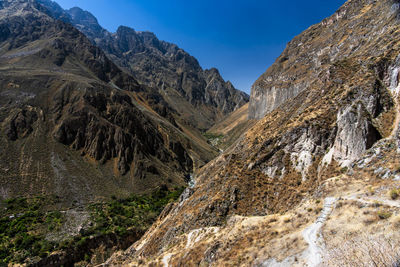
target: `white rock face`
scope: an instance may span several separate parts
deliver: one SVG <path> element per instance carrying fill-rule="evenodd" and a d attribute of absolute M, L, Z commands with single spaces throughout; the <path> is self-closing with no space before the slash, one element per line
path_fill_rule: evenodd
<path fill-rule="evenodd" d="M 353 162 L 359 158 L 369 147 L 373 143 L 380 138 L 378 133 L 375 129 L 365 115 L 367 111 L 361 102 L 352 105 L 339 112 L 337 116 L 337 120 L 338 132 L 332 149 L 324 156 L 323 163 L 330 164 L 331 160 L 333 159 L 339 163 L 343 167 L 349 166 Z"/>
<path fill-rule="evenodd" d="M 197 243 L 210 234 L 214 234 L 221 230 L 220 229 L 219 227 L 207 227 L 209 228 L 204 228 L 196 229 L 190 232 L 187 237 L 186 249 L 191 248 Z"/>
<path fill-rule="evenodd" d="M 272 166 L 274 167 L 268 167 L 265 169 L 264 169 L 263 173 L 269 177 L 272 178 L 274 178 L 277 170 L 278 170 L 278 167 L 276 166 Z"/>
<path fill-rule="evenodd" d="M 293 98 L 305 89 L 307 88 L 306 85 L 301 84 L 296 84 L 289 88 L 278 88 L 274 86 L 267 88 L 262 88 L 258 86 L 253 86 L 252 91 L 249 107 L 249 119 L 260 119 L 264 117 L 268 113 L 272 111 L 284 103 L 288 100 Z"/>
<path fill-rule="evenodd" d="M 395 65 L 389 68 L 389 75 L 386 82 L 389 84 L 389 88 L 391 92 L 395 95 L 398 95 L 400 91 L 400 56 L 399 56 L 396 61 Z"/>
<path fill-rule="evenodd" d="M 313 138 L 309 137 L 306 132 L 304 132 L 292 149 L 287 148 L 287 152 L 291 153 L 291 160 L 292 164 L 297 172 L 301 173 L 304 182 L 307 178 L 308 171 L 311 166 L 313 162 L 313 153 L 317 145 L 314 143 Z"/>

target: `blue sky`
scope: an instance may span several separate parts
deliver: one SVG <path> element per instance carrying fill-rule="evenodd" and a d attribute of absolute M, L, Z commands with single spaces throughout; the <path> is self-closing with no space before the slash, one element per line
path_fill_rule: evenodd
<path fill-rule="evenodd" d="M 288 0 L 284 1 L 268 0 L 124 0 L 55 0 L 64 8 L 78 6 L 93 13 L 98 19 L 100 24 L 109 31 L 114 32 L 119 25 L 129 26 L 139 31 L 149 30 L 155 33 L 159 39 L 175 43 L 198 59 L 203 68 L 215 67 L 219 69 L 224 79 L 229 80 L 238 88 L 249 93 L 252 84 L 277 58 L 291 39 L 312 25 L 331 15 L 343 4 L 346 0 Z"/>

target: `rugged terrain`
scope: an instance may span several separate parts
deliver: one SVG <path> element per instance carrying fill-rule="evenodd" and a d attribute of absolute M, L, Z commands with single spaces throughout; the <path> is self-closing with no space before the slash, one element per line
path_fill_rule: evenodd
<path fill-rule="evenodd" d="M 187 95 L 179 93 L 179 105 L 162 96 L 158 88 L 133 71 L 117 65 L 124 61 L 98 47 L 91 35 L 75 24 L 77 17 L 73 10 L 66 12 L 53 1 L 41 0 L 1 0 L 0 5 L 0 206 L 0 265 L 8 263 L 24 263 L 30 266 L 70 265 L 80 261 L 84 262 L 101 263 L 117 248 L 122 249 L 139 238 L 154 220 L 165 205 L 177 198 L 183 187 L 189 183 L 193 173 L 219 153 L 201 134 L 202 130 L 248 101 L 248 96 L 237 91 L 230 83 L 223 80 L 215 69 L 203 71 L 195 59 L 174 45 L 156 41 L 171 50 L 184 55 L 184 59 L 173 60 L 178 66 L 190 58 L 191 73 L 182 75 L 199 75 L 201 80 L 196 88 L 203 94 L 197 102 Z M 95 34 L 104 34 L 117 41 L 97 24 L 97 20 L 88 13 L 88 20 L 78 19 Z M 204 124 L 192 118 L 189 113 L 197 109 L 210 111 Z M 142 49 L 143 44 L 129 43 L 129 49 Z M 160 69 L 154 69 L 152 75 L 163 77 L 165 73 Z M 191 86 L 175 87 L 171 83 L 169 90 L 180 90 Z M 189 105 L 188 113 L 184 113 L 185 105 Z M 147 63 L 157 66 L 157 60 Z M 181 110 L 175 110 L 172 105 L 178 105 Z M 181 79 L 182 84 L 188 84 L 185 79 Z M 160 62 L 166 55 L 160 54 Z M 142 35 L 129 29 L 134 34 Z"/>
<path fill-rule="evenodd" d="M 311 27 L 291 41 L 281 56 L 253 86 L 249 108 L 249 118 L 261 119 L 220 156 L 201 169 L 196 176 L 194 186 L 185 190 L 179 203 L 169 205 L 149 231 L 129 249 L 114 255 L 104 266 L 319 266 L 391 266 L 398 260 L 400 245 L 398 234 L 399 215 L 398 189 L 399 185 L 399 98 L 400 40 L 399 1 L 349 0 L 332 16 Z"/>
<path fill-rule="evenodd" d="M 126 195 L 132 192 L 146 192 L 163 184 L 182 185 L 193 170 L 211 159 L 215 152 L 202 140 L 188 137 L 171 118 L 164 118 L 143 102 L 139 94 L 149 89 L 139 84 L 134 78 L 122 71 L 113 63 L 81 33 L 69 24 L 54 19 L 50 11 L 35 1 L 2 1 L 0 12 L 1 33 L 0 52 L 0 84 L 1 160 L 0 175 L 2 179 L 1 192 L 3 198 L 26 195 L 53 193 L 71 201 L 86 201 L 114 194 Z"/>
<path fill-rule="evenodd" d="M 74 25 L 87 36 L 98 46 L 120 67 L 130 73 L 142 83 L 156 89 L 158 95 L 171 107 L 177 112 L 175 119 L 184 125 L 182 127 L 191 127 L 203 131 L 207 130 L 215 123 L 248 102 L 248 95 L 238 90 L 229 82 L 224 81 L 217 69 L 203 70 L 195 58 L 174 44 L 159 40 L 152 32 L 139 32 L 124 26 L 119 27 L 116 33 L 110 33 L 101 27 L 94 16 L 88 12 L 76 7 L 66 11 Z"/>

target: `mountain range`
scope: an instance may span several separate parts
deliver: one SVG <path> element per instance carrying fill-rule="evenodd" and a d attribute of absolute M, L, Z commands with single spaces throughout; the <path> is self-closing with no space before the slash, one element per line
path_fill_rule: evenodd
<path fill-rule="evenodd" d="M 193 171 L 213 158 L 217 153 L 201 134 L 215 122 L 248 101 L 248 96 L 235 89 L 232 84 L 223 80 L 216 69 L 203 71 L 196 60 L 175 45 L 160 41 L 152 33 L 137 33 L 131 29 L 122 26 L 116 34 L 110 34 L 98 25 L 96 20 L 92 15 L 77 8 L 65 11 L 52 1 L 2 1 L 1 18 L 1 102 L 2 148 L 9 153 L 1 153 L 2 196 L 6 198 L 15 196 L 42 193 L 55 193 L 69 200 L 81 201 L 116 194 L 149 191 L 163 184 L 183 185 Z M 156 68 L 150 70 L 145 64 Z"/>
<path fill-rule="evenodd" d="M 397 0 L 349 0 L 335 13 L 294 38 L 275 62 L 253 85 L 250 98 L 223 79 L 217 69 L 203 70 L 196 59 L 177 46 L 160 40 L 151 32 L 141 32 L 122 26 L 113 34 L 101 27 L 93 15 L 79 8 L 64 10 L 54 2 L 47 0 L 1 0 L 0 6 L 0 195 L 4 200 L 0 223 L 0 258 L 3 263 L 23 263 L 29 266 L 262 266 L 397 266 L 400 253 L 400 156 L 399 110 L 400 72 L 400 4 Z M 45 205 L 38 200 L 40 195 L 52 199 Z"/>

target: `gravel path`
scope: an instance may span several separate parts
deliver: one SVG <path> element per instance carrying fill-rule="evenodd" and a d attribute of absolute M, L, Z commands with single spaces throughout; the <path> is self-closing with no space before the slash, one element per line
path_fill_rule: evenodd
<path fill-rule="evenodd" d="M 320 236 L 319 238 L 319 233 L 321 228 L 332 211 L 336 202 L 336 198 L 329 197 L 324 200 L 324 204 L 323 209 L 320 216 L 318 217 L 316 222 L 311 225 L 303 231 L 303 237 L 310 247 L 306 250 L 304 254 L 304 258 L 306 261 L 308 267 L 316 267 L 321 263 L 322 259 L 321 254 L 323 246 Z"/>

